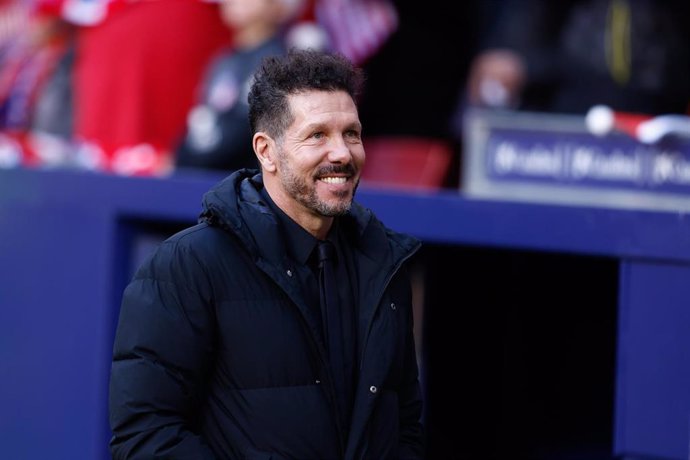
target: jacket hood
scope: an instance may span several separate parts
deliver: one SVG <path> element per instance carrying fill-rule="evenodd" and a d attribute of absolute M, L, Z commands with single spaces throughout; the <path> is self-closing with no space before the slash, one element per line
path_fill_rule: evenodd
<path fill-rule="evenodd" d="M 234 172 L 212 188 L 204 195 L 199 220 L 213 226 L 217 226 L 237 236 L 251 253 L 270 259 L 284 254 L 285 250 L 276 217 L 260 195 L 264 185 L 261 173 L 253 169 L 241 169 Z M 420 245 L 419 241 L 411 236 L 395 232 L 383 225 L 370 210 L 353 201 L 350 211 L 340 219 L 341 224 L 349 228 L 351 234 L 355 239 L 354 243 L 367 254 L 372 254 L 372 257 L 382 257 L 381 248 L 390 247 L 389 262 L 393 263 L 415 251 Z"/>

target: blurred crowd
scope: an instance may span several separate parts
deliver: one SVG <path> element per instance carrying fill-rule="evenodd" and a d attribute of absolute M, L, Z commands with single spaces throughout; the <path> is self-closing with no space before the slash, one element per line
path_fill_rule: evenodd
<path fill-rule="evenodd" d="M 254 165 L 246 113 L 246 95 L 254 68 L 264 56 L 284 52 L 292 46 L 339 50 L 365 69 L 368 82 L 359 107 L 372 157 L 384 139 L 399 141 L 386 161 L 389 168 L 398 148 L 423 140 L 445 147 L 448 157 L 443 165 L 442 186 L 456 187 L 463 146 L 456 120 L 467 108 L 585 114 L 596 103 L 618 110 L 647 114 L 688 114 L 690 91 L 690 4 L 685 0 L 473 0 L 461 2 L 394 0 L 0 0 L 0 167 L 71 168 L 125 175 L 165 176 L 181 169 L 231 170 Z"/>

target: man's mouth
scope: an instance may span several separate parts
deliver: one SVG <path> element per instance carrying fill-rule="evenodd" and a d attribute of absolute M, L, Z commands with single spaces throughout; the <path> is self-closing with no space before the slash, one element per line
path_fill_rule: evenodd
<path fill-rule="evenodd" d="M 335 185 L 343 184 L 347 182 L 347 177 L 338 177 L 329 176 L 325 177 L 321 177 L 319 180 L 329 184 L 337 184 Z"/>

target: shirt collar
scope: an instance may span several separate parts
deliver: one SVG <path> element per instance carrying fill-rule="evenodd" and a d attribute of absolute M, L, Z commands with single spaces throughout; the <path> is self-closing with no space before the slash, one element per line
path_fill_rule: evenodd
<path fill-rule="evenodd" d="M 260 193 L 276 216 L 279 223 L 282 226 L 288 253 L 296 261 L 301 264 L 306 264 L 319 240 L 313 236 L 293 220 L 281 209 L 275 204 L 264 186 Z"/>

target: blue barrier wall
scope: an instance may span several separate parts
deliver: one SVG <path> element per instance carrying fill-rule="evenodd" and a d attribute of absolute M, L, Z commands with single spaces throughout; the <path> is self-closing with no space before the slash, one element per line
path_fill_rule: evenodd
<path fill-rule="evenodd" d="M 107 387 L 110 355 L 121 290 L 137 257 L 137 248 L 146 247 L 147 227 L 160 225 L 168 229 L 195 222 L 203 193 L 218 180 L 219 176 L 178 176 L 166 179 L 127 178 L 70 172 L 12 170 L 0 172 L 0 442 L 0 457 L 11 459 L 107 459 Z M 450 191 L 436 194 L 410 194 L 361 188 L 357 199 L 374 210 L 385 223 L 398 230 L 416 235 L 429 245 L 522 250 L 609 258 L 619 263 L 616 363 L 613 369 L 615 386 L 611 450 L 619 455 L 680 460 L 688 457 L 688 422 L 690 414 L 690 264 L 690 218 L 685 214 L 470 200 Z"/>

